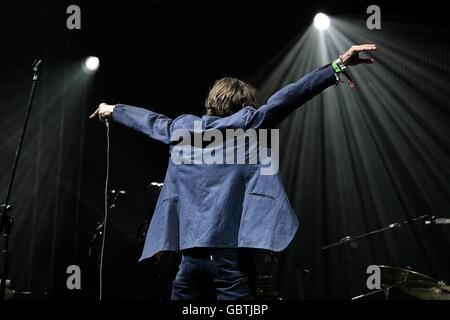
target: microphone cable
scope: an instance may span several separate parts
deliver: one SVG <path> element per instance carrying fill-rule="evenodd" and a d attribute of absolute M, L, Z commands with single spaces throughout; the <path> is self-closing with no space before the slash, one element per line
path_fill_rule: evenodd
<path fill-rule="evenodd" d="M 99 300 L 102 301 L 103 289 L 103 264 L 105 243 L 106 233 L 106 229 L 108 214 L 108 190 L 109 182 L 110 160 L 110 124 L 108 119 L 105 119 L 106 129 L 106 173 L 104 195 L 104 215 L 102 233 L 102 242 L 100 254 L 99 278 Z"/>

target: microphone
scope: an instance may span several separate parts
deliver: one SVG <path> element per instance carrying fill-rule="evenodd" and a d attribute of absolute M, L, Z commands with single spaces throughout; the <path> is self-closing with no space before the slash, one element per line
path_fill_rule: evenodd
<path fill-rule="evenodd" d="M 411 222 L 416 223 L 424 223 L 425 225 L 436 224 L 450 224 L 450 218 L 438 218 L 434 215 L 430 213 L 423 215 L 412 220 Z"/>
<path fill-rule="evenodd" d="M 434 223 L 437 224 L 450 224 L 450 218 L 436 218 L 435 220 L 434 218 Z"/>
<path fill-rule="evenodd" d="M 446 224 L 450 224 L 450 218 L 438 218 L 432 217 L 434 218 L 426 221 L 425 220 L 425 224 L 431 224 L 431 223 L 439 225 L 441 224 L 446 225 Z"/>
<path fill-rule="evenodd" d="M 42 62 L 42 59 L 37 59 L 36 61 L 35 59 L 32 65 L 32 67 L 35 72 L 37 71 L 39 66 Z"/>

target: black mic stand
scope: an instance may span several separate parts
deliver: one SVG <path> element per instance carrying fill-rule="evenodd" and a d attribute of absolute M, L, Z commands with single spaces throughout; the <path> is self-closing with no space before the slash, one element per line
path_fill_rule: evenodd
<path fill-rule="evenodd" d="M 88 257 L 91 257 L 93 253 L 95 244 L 96 244 L 97 240 L 101 240 L 102 235 L 103 237 L 104 223 L 104 219 L 103 219 L 97 223 L 96 231 L 95 232 L 91 238 L 90 243 L 88 255 Z M 120 195 L 126 194 L 128 192 L 125 190 L 110 190 L 108 199 L 109 201 L 108 210 L 111 210 L 115 208 Z"/>
<path fill-rule="evenodd" d="M 350 245 L 349 251 L 350 249 L 350 275 L 354 274 L 353 273 L 353 269 L 354 259 L 353 250 L 357 248 L 357 243 L 356 241 L 370 236 L 385 232 L 391 230 L 395 230 L 400 228 L 405 225 L 418 223 L 429 224 L 433 222 L 436 223 L 436 220 L 449 220 L 447 219 L 436 219 L 435 216 L 429 214 L 427 215 L 423 215 L 413 219 L 397 223 L 393 223 L 386 226 L 382 228 L 359 235 L 355 236 L 347 236 L 342 238 L 337 242 L 327 245 L 321 247 L 322 250 L 326 250 L 344 245 L 345 243 Z M 386 300 L 388 298 L 389 288 L 385 288 L 383 289 L 374 291 L 369 294 L 356 297 L 351 300 L 357 299 L 380 292 L 384 291 Z M 350 286 L 350 296 L 352 296 L 352 289 Z M 446 222 L 441 222 L 444 224 Z"/>
<path fill-rule="evenodd" d="M 411 220 L 407 220 L 399 223 L 392 223 L 385 227 L 370 232 L 355 236 L 347 236 L 342 238 L 337 242 L 327 245 L 321 247 L 322 250 L 326 250 L 332 248 L 337 247 L 344 244 L 353 242 L 373 235 L 391 230 L 398 229 L 403 226 L 408 224 L 417 223 L 421 223 L 428 224 L 433 221 L 436 220 L 434 216 L 427 215 L 423 215 L 418 217 Z"/>
<path fill-rule="evenodd" d="M 33 100 L 38 78 L 38 73 L 39 67 L 43 60 L 39 59 L 34 61 L 32 65 L 33 74 L 32 85 L 28 101 L 28 105 L 25 117 L 25 121 L 21 133 L 16 151 L 11 173 L 10 179 L 5 200 L 0 209 L 1 210 L 0 217 L 0 232 L 3 232 L 3 266 L 0 281 L 0 301 L 5 300 L 6 284 L 8 273 L 9 240 L 14 220 L 9 214 L 12 208 L 9 203 L 19 160 L 23 145 L 24 138 L 29 120 Z"/>

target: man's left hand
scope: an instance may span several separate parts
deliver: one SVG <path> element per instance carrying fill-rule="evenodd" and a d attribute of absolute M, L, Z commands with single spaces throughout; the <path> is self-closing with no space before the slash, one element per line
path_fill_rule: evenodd
<path fill-rule="evenodd" d="M 361 58 L 359 55 L 360 52 L 366 52 L 376 50 L 376 45 L 374 44 L 364 44 L 362 45 L 356 45 L 352 46 L 349 50 L 342 55 L 341 56 L 342 63 L 347 66 L 354 66 L 360 64 L 370 64 L 374 63 L 374 59 L 368 58 Z"/>

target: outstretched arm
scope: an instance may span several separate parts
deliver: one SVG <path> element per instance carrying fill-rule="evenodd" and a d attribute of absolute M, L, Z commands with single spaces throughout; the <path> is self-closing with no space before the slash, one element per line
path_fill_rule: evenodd
<path fill-rule="evenodd" d="M 270 128 L 276 125 L 280 122 L 296 109 L 327 88 L 337 83 L 337 76 L 349 66 L 354 66 L 360 64 L 370 64 L 375 61 L 372 59 L 364 59 L 359 57 L 360 52 L 376 50 L 376 46 L 372 44 L 353 46 L 332 64 L 327 65 L 316 70 L 304 76 L 296 82 L 286 86 L 270 97 L 266 104 L 257 109 L 246 121 L 245 126 L 248 128 Z"/>
<path fill-rule="evenodd" d="M 98 116 L 100 120 L 111 119 L 125 126 L 140 132 L 154 139 L 167 144 L 170 144 L 170 127 L 173 120 L 165 116 L 146 109 L 122 104 L 113 105 L 109 105 L 105 103 L 101 103 L 95 112 L 89 117 L 92 118 Z"/>

